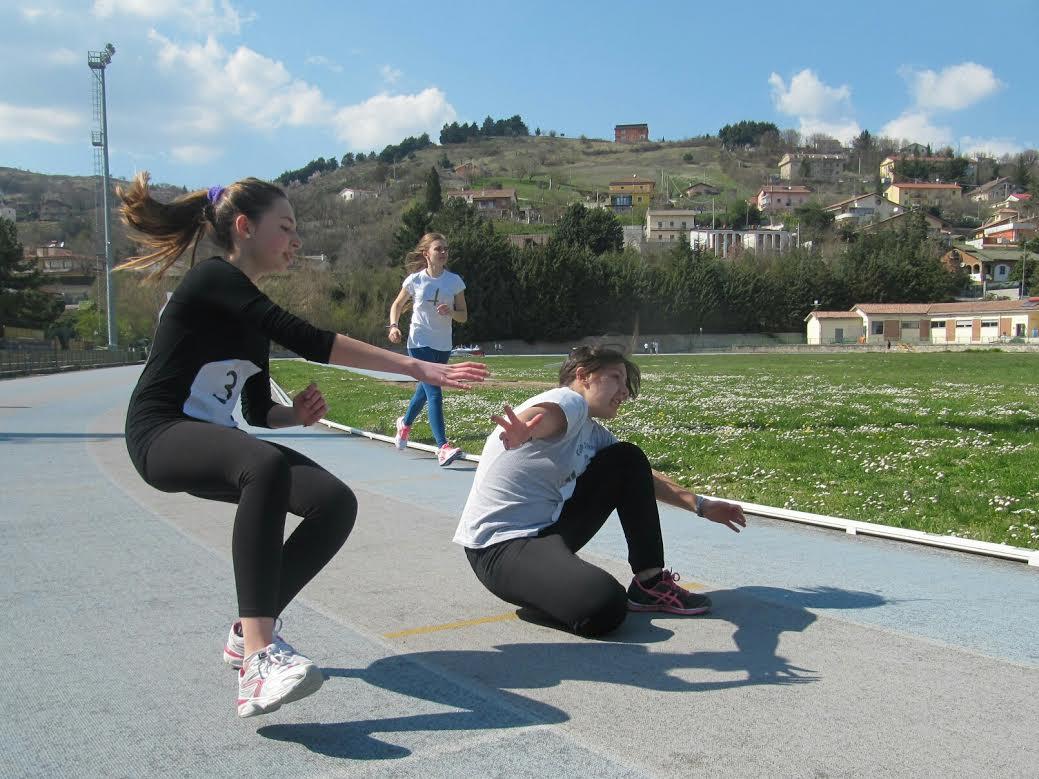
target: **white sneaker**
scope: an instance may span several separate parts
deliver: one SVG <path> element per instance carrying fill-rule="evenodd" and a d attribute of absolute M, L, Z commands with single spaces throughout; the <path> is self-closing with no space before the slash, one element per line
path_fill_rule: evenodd
<path fill-rule="evenodd" d="M 461 456 L 463 452 L 459 447 L 455 447 L 449 441 L 438 448 L 437 453 L 438 462 L 440 466 L 447 466 Z"/>
<path fill-rule="evenodd" d="M 245 655 L 245 643 L 240 621 L 236 621 L 231 627 L 222 652 L 223 661 L 235 669 L 241 669 Z M 279 634 L 282 627 L 282 619 L 276 618 L 273 633 L 273 643 L 291 647 Z"/>
<path fill-rule="evenodd" d="M 396 432 L 394 440 L 395 445 L 398 450 L 406 450 L 410 433 L 410 426 L 404 425 L 404 417 L 399 417 L 396 421 Z"/>
<path fill-rule="evenodd" d="M 237 701 L 237 712 L 239 717 L 250 717 L 275 711 L 283 705 L 303 698 L 314 693 L 323 685 L 324 676 L 314 663 L 285 645 L 272 643 L 264 649 L 246 658 L 244 665 L 239 671 L 239 689 Z"/>

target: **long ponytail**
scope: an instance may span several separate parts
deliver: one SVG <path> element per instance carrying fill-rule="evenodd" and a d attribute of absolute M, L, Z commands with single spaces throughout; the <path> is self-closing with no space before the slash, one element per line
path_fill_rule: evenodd
<path fill-rule="evenodd" d="M 225 187 L 194 191 L 166 203 L 155 200 L 150 193 L 148 172 L 140 172 L 128 189 L 117 188 L 117 194 L 122 202 L 120 209 L 123 219 L 134 232 L 136 240 L 153 251 L 130 258 L 118 266 L 118 270 L 136 270 L 157 266 L 153 276 L 160 277 L 191 247 L 190 265 L 194 264 L 199 241 L 207 234 L 220 249 L 229 252 L 233 250 L 232 227 L 235 217 L 240 213 L 255 221 L 279 198 L 286 196 L 278 186 L 253 178 L 245 179 Z"/>

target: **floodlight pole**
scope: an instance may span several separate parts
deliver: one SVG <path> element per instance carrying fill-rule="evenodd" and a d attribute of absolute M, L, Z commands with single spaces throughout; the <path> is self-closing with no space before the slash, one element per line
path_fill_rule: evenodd
<path fill-rule="evenodd" d="M 109 200 L 110 181 L 106 102 L 105 69 L 110 62 L 116 49 L 109 42 L 103 51 L 97 52 L 88 52 L 88 66 L 94 73 L 100 89 L 100 120 L 101 124 L 100 139 L 92 141 L 95 146 L 100 145 L 103 157 L 103 178 L 102 199 L 105 255 L 106 313 L 109 349 L 113 349 L 117 346 L 118 336 L 115 317 L 112 277 L 112 251 Z"/>

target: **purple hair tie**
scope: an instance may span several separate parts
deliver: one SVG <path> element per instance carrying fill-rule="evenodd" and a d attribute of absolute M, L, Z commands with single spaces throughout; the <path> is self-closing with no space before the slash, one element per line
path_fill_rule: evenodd
<path fill-rule="evenodd" d="M 214 186 L 208 189 L 208 199 L 211 205 L 215 206 L 226 189 L 221 186 Z"/>

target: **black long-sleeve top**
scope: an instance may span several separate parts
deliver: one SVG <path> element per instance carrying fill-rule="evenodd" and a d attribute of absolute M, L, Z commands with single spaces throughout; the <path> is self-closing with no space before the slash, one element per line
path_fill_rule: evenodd
<path fill-rule="evenodd" d="M 188 271 L 161 312 L 149 358 L 130 400 L 126 422 L 127 445 L 132 459 L 139 468 L 151 441 L 164 428 L 177 420 L 194 419 L 235 428 L 232 412 L 241 395 L 243 416 L 252 425 L 267 427 L 267 415 L 274 404 L 269 395 L 269 348 L 272 340 L 307 359 L 327 364 L 336 333 L 319 329 L 275 305 L 238 267 L 218 256 L 201 261 Z"/>

